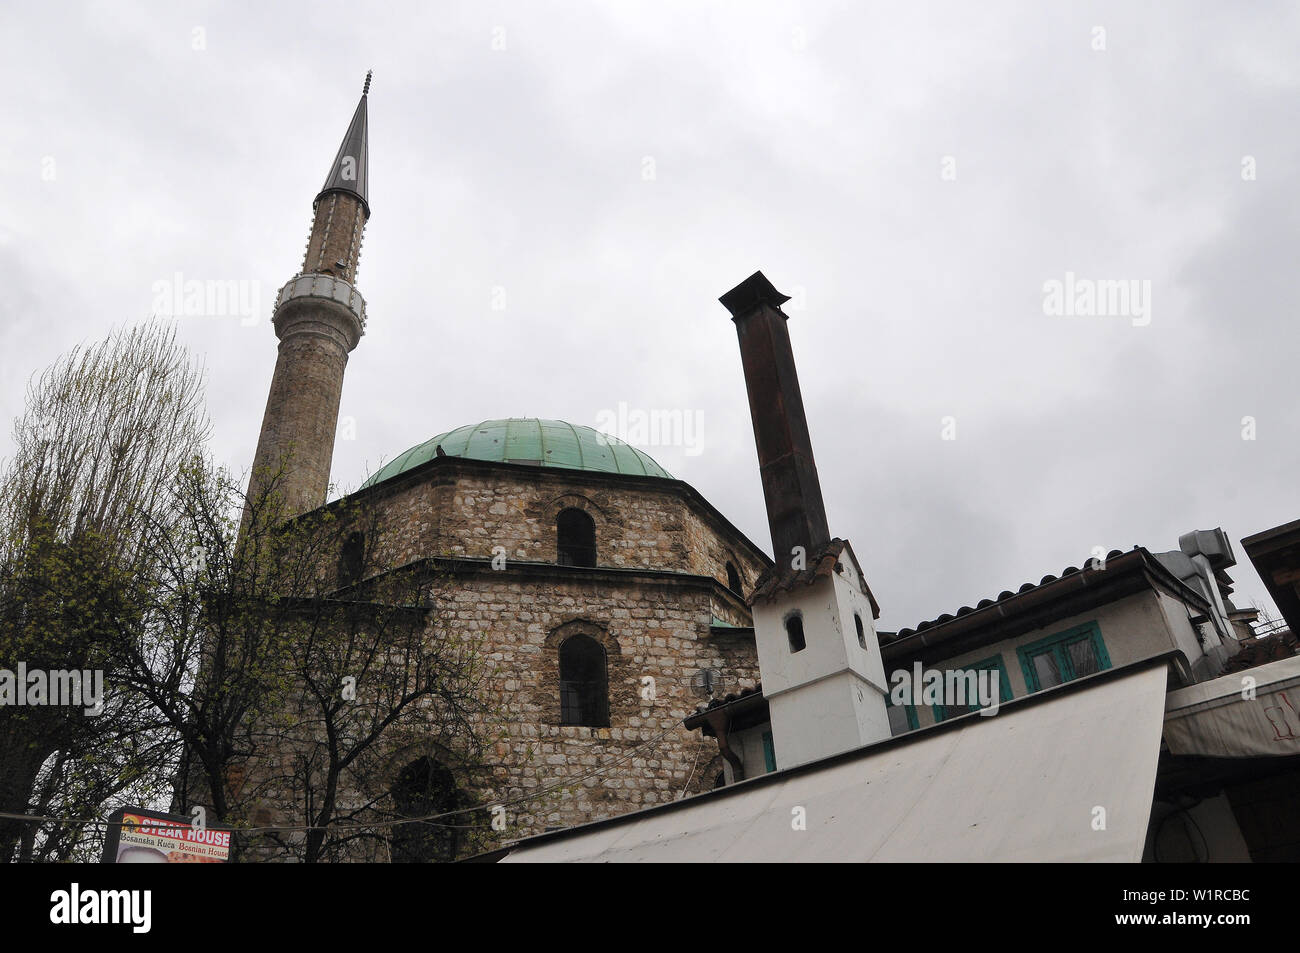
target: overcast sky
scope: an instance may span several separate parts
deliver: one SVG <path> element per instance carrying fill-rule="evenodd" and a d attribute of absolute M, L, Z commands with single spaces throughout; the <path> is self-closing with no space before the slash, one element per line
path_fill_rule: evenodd
<path fill-rule="evenodd" d="M 335 450 L 333 478 L 347 488 L 411 445 L 463 424 L 503 416 L 542 416 L 595 426 L 604 411 L 686 410 L 702 423 L 699 446 L 642 446 L 766 549 L 770 544 L 734 327 L 716 298 L 758 269 L 791 295 L 790 327 L 832 532 L 852 540 L 883 611 L 878 627 L 897 630 L 1084 561 L 1092 548 L 1175 550 L 1180 533 L 1222 525 L 1237 548 L 1238 605 L 1270 604 L 1239 538 L 1297 518 L 1300 418 L 1296 403 L 1300 20 L 1296 4 L 656 3 L 136 4 L 11 4 L 0 39 L 4 102 L 0 203 L 2 456 L 29 377 L 72 346 L 149 315 L 160 280 L 238 280 L 259 291 L 255 314 L 181 317 L 180 337 L 206 361 L 216 457 L 238 471 L 250 466 L 277 350 L 269 315 L 276 290 L 300 268 L 312 207 L 370 69 L 370 208 L 358 283 L 368 302 L 368 329 L 348 367 L 341 412 L 356 428 Z M 1044 285 L 1068 275 L 1150 288 L 1143 314 L 1046 314 Z"/>

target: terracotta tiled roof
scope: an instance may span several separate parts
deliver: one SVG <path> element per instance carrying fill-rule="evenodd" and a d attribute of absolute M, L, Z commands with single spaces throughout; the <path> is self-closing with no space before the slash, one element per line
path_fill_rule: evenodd
<path fill-rule="evenodd" d="M 973 607 L 965 605 L 952 614 L 946 612 L 933 620 L 924 621 L 912 628 L 904 628 L 893 634 L 893 638 L 881 640 L 890 642 L 910 636 L 978 610 L 986 608 L 1034 590 L 1065 577 L 1085 571 L 1098 571 L 1089 568 L 1086 561 L 1083 570 L 1075 566 L 1066 567 L 1058 576 L 1049 574 L 1043 577 L 1038 583 L 1026 582 L 1015 591 L 1004 590 L 994 599 L 982 599 Z M 1118 550 L 1112 550 L 1105 557 L 1108 562 L 1125 554 Z M 1135 545 L 1134 552 L 1140 548 Z"/>
<path fill-rule="evenodd" d="M 1225 662 L 1223 674 L 1239 672 L 1274 661 L 1300 654 L 1300 642 L 1295 634 L 1289 631 L 1285 631 L 1262 639 L 1243 640 L 1241 651 L 1231 657 Z"/>
<path fill-rule="evenodd" d="M 730 704 L 753 695 L 762 695 L 762 687 L 761 682 L 755 686 L 743 688 L 738 692 L 729 693 L 719 698 L 713 698 L 706 704 L 698 705 L 692 715 L 700 715 L 710 710 Z"/>
<path fill-rule="evenodd" d="M 809 554 L 806 568 L 797 570 L 784 563 L 766 569 L 758 579 L 748 601 L 751 606 L 757 602 L 770 600 L 779 593 L 791 590 L 799 585 L 809 585 L 820 578 L 828 577 L 835 571 L 846 545 L 846 540 L 836 537 L 818 552 Z"/>

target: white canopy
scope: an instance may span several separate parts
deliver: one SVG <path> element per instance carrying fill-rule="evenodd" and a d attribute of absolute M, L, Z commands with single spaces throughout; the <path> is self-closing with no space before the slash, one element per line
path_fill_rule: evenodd
<path fill-rule="evenodd" d="M 1218 757 L 1285 756 L 1300 754 L 1300 655 L 1277 661 L 1170 692 L 1168 697 L 1165 738 L 1172 754 Z"/>
<path fill-rule="evenodd" d="M 657 808 L 522 842 L 504 859 L 509 862 L 593 861 L 598 862 L 794 862 L 1137 861 L 1141 859 L 1153 795 L 1165 703 L 1166 666 L 1158 663 L 1126 674 L 1108 673 L 1043 693 L 1046 697 L 1008 706 L 995 716 L 968 715 L 946 727 L 929 730 Z"/>

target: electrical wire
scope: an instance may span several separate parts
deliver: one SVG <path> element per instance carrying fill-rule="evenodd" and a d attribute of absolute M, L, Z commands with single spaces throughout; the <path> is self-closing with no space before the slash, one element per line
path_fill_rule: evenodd
<path fill-rule="evenodd" d="M 681 800 L 685 795 L 688 788 L 693 779 L 698 762 L 700 753 L 705 743 L 702 737 L 698 745 L 697 745 L 694 759 L 691 770 L 681 792 L 678 796 L 677 800 Z"/>
<path fill-rule="evenodd" d="M 230 834 L 242 836 L 270 833 L 302 833 L 317 830 L 336 832 L 385 829 L 413 823 L 423 823 L 442 828 L 455 829 L 477 829 L 477 825 L 454 825 L 432 823 L 440 819 L 492 810 L 498 807 L 510 807 L 536 800 L 556 791 L 602 775 L 607 770 L 631 758 L 648 745 L 655 745 L 679 726 L 674 724 L 656 735 L 639 743 L 620 755 L 599 764 L 589 772 L 540 789 L 534 793 L 488 805 L 466 808 L 418 817 L 362 824 L 261 826 L 250 828 L 230 828 Z M 121 827 L 127 822 L 92 819 L 68 818 L 5 812 L 0 812 L 0 819 L 104 828 Z"/>

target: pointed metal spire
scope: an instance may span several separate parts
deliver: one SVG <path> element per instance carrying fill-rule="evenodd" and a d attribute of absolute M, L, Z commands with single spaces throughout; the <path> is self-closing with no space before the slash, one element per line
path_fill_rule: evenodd
<path fill-rule="evenodd" d="M 369 214 L 368 195 L 368 139 L 367 100 L 372 74 L 371 70 L 366 76 L 363 92 L 349 127 L 332 165 L 324 185 L 316 200 L 331 192 L 345 192 L 359 197 L 368 218 Z"/>

